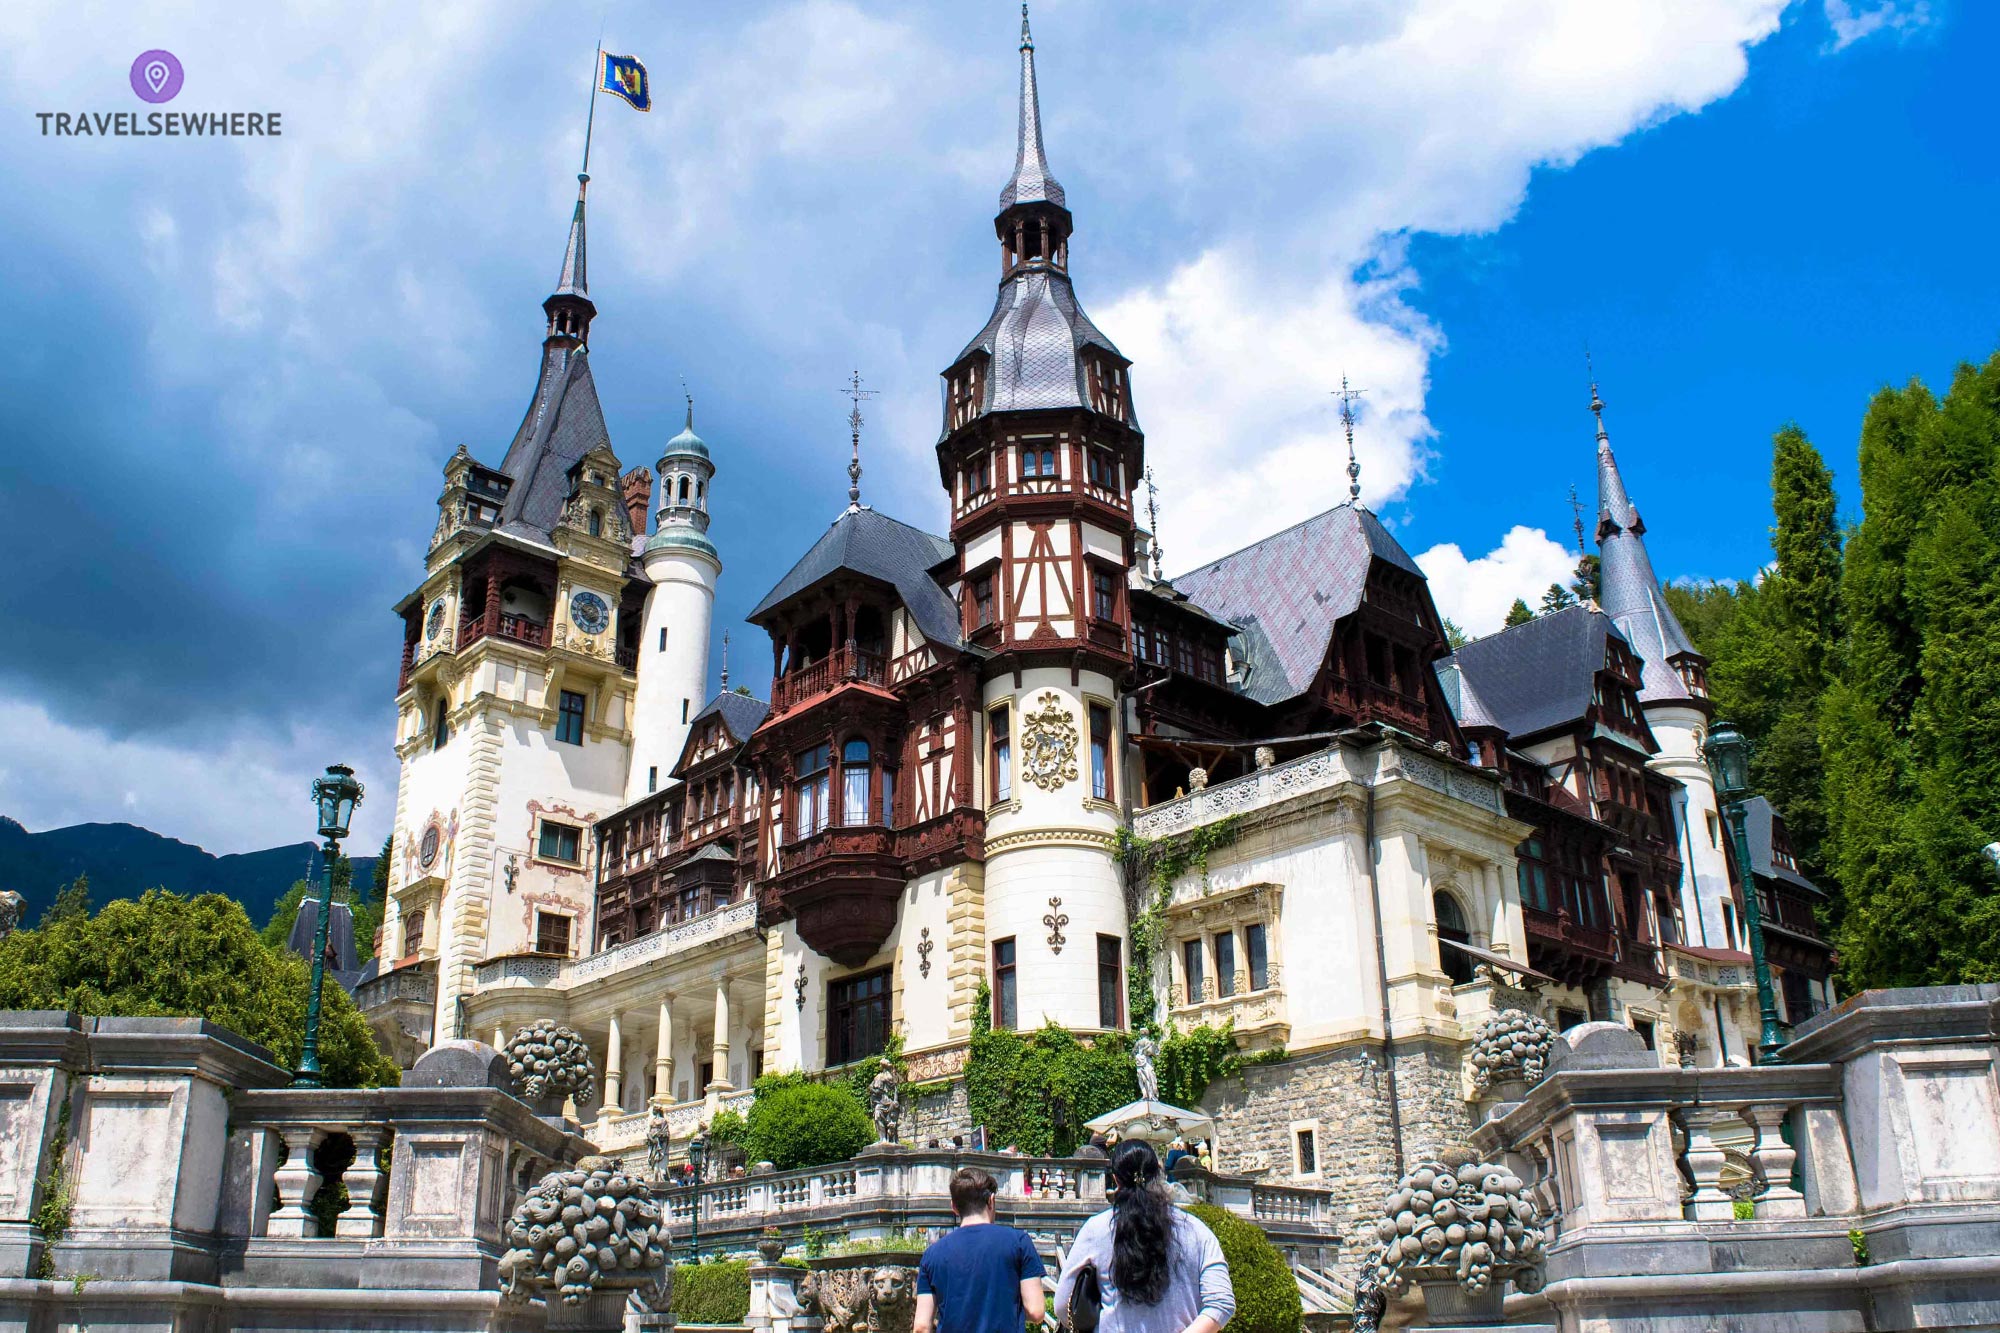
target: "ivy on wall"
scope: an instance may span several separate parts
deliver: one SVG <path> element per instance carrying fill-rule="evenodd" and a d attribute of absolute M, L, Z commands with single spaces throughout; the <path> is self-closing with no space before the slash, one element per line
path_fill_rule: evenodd
<path fill-rule="evenodd" d="M 1161 839 L 1144 839 L 1121 827 L 1117 835 L 1118 852 L 1124 863 L 1131 923 L 1128 971 L 1128 1010 L 1133 1031 L 1161 1032 L 1152 983 L 1157 956 L 1164 942 L 1166 913 L 1175 879 L 1194 868 L 1206 883 L 1210 853 L 1235 842 L 1243 816 L 1237 814 Z"/>
<path fill-rule="evenodd" d="M 1086 1121 L 1137 1098 L 1137 1079 L 1129 1042 L 1123 1035 L 1104 1035 L 1088 1043 L 1052 1022 L 1033 1034 L 991 1029 L 989 995 L 983 982 L 974 1005 L 974 1029 L 965 1073 L 968 1107 L 973 1123 L 985 1128 L 990 1148 L 1013 1147 L 1032 1156 L 1068 1156 L 1087 1138 Z"/>

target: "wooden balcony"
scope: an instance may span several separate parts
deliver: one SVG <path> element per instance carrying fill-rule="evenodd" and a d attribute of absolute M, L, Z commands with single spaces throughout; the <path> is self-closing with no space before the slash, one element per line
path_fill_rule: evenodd
<path fill-rule="evenodd" d="M 865 684 L 883 688 L 887 682 L 886 662 L 884 656 L 842 646 L 820 661 L 797 669 L 773 681 L 771 715 L 775 717 L 826 695 L 846 684 Z"/>
<path fill-rule="evenodd" d="M 905 878 L 895 831 L 880 823 L 830 826 L 783 846 L 779 871 L 766 882 L 760 901 L 766 918 L 793 918 L 803 941 L 843 966 L 858 966 L 877 952 L 893 927 Z"/>
<path fill-rule="evenodd" d="M 462 625 L 457 646 L 463 648 L 483 637 L 497 636 L 536 647 L 547 647 L 549 639 L 549 627 L 523 616 L 500 612 L 496 617 L 481 617 Z"/>

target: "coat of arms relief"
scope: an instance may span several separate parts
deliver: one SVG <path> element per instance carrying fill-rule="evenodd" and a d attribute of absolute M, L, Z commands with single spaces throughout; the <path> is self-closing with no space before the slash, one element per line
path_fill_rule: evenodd
<path fill-rule="evenodd" d="M 1034 709 L 1023 716 L 1021 768 L 1025 778 L 1044 790 L 1054 792 L 1077 777 L 1078 731 L 1059 694 L 1045 691 Z"/>

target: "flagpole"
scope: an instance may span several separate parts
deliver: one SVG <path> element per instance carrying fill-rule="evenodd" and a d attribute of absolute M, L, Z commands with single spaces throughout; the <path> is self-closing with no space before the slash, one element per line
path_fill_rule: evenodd
<path fill-rule="evenodd" d="M 601 40 L 594 60 L 589 109 L 586 124 L 586 137 L 583 155 L 582 176 L 587 179 L 592 128 L 594 123 L 595 100 L 602 77 L 603 56 Z"/>

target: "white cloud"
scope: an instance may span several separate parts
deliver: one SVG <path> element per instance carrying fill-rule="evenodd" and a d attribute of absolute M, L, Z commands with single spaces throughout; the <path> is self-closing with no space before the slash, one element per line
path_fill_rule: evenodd
<path fill-rule="evenodd" d="M 369 790 L 353 827 L 352 846 L 372 852 L 391 828 L 397 783 L 386 736 L 379 745 L 355 747 L 324 732 L 299 728 L 268 735 L 247 729 L 200 741 L 180 734 L 124 739 L 55 719 L 37 703 L 0 698 L 0 734 L 8 738 L 6 757 L 0 760 L 0 811 L 33 831 L 85 822 L 133 822 L 221 855 L 316 839 L 315 821 L 308 798 L 310 780 L 322 772 L 330 754 L 351 761 Z"/>
<path fill-rule="evenodd" d="M 1439 544 L 1413 557 L 1426 575 L 1439 613 L 1455 622 L 1468 636 L 1479 637 L 1502 628 L 1507 611 L 1517 597 L 1535 608 L 1551 583 L 1567 586 L 1576 571 L 1575 551 L 1550 538 L 1544 530 L 1517 525 L 1506 533 L 1499 546 L 1484 555 L 1469 559 L 1456 543 Z"/>
<path fill-rule="evenodd" d="M 1838 51 L 1877 33 L 1889 33 L 1905 37 L 1931 24 L 1935 18 L 1929 0 L 1879 0 L 1872 4 L 1857 5 L 1847 0 L 1824 0 L 1824 13 L 1833 34 L 1829 50 Z"/>

